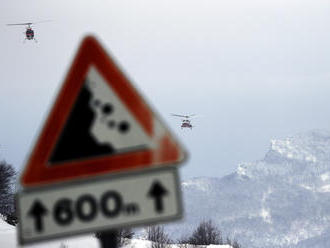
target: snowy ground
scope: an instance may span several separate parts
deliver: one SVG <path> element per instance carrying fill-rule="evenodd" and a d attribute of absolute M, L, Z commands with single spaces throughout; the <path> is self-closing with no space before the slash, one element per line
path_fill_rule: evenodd
<path fill-rule="evenodd" d="M 24 247 L 35 248 L 40 248 L 44 247 L 51 248 L 99 248 L 99 243 L 97 239 L 92 235 L 87 235 L 83 236 L 80 236 L 72 238 L 60 239 L 50 242 L 45 242 L 39 243 L 35 245 L 24 246 Z M 17 244 L 16 228 L 8 224 L 0 218 L 0 248 L 11 248 L 22 247 Z M 151 242 L 146 240 L 133 239 L 130 243 L 122 248 L 151 248 Z M 215 245 L 211 245 L 210 248 L 230 248 L 230 246 L 226 245 L 217 246 Z M 176 245 L 171 245 L 171 248 L 180 248 Z"/>
<path fill-rule="evenodd" d="M 84 235 L 86 236 L 81 236 L 73 238 L 60 239 L 55 241 L 49 242 L 45 242 L 34 245 L 25 246 L 23 247 L 36 248 L 46 247 L 49 248 L 80 248 L 84 247 L 93 248 L 98 248 L 99 244 L 97 239 L 91 235 Z M 8 224 L 1 219 L 0 220 L 0 248 L 10 248 L 21 247 L 17 243 L 16 228 Z"/>

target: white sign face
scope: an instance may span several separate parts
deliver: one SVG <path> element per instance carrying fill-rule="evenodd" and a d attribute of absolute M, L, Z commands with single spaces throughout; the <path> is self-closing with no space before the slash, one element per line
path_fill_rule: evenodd
<path fill-rule="evenodd" d="M 151 140 L 138 123 L 119 97 L 115 93 L 115 92 L 111 87 L 104 79 L 95 67 L 91 66 L 89 69 L 86 80 L 86 87 L 92 95 L 89 104 L 95 115 L 90 131 L 93 137 L 98 143 L 111 145 L 117 152 L 129 150 L 150 148 L 152 144 Z"/>
<path fill-rule="evenodd" d="M 116 228 L 126 226 L 133 226 L 180 218 L 182 214 L 181 198 L 177 173 L 176 168 L 166 168 L 166 169 L 146 171 L 113 177 L 87 181 L 79 184 L 68 184 L 65 186 L 60 186 L 35 190 L 18 194 L 18 213 L 20 218 L 19 229 L 19 242 L 23 244 L 81 233 L 92 232 Z"/>

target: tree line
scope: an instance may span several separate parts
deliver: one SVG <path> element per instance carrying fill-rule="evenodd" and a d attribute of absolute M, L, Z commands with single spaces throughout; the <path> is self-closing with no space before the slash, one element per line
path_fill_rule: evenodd
<path fill-rule="evenodd" d="M 15 170 L 12 165 L 3 160 L 4 161 L 0 161 L 0 214 L 3 218 L 6 221 L 10 224 L 15 225 L 17 224 L 17 221 L 15 205 L 15 190 L 16 176 L 17 174 Z"/>
<path fill-rule="evenodd" d="M 240 244 L 239 244 L 237 240 L 233 240 L 228 237 L 224 239 L 220 230 L 215 226 L 211 220 L 202 221 L 195 229 L 190 236 L 182 238 L 176 241 L 171 240 L 171 239 L 162 226 L 151 226 L 147 228 L 147 239 L 153 242 L 152 244 L 152 248 L 169 248 L 170 244 L 178 244 L 180 248 L 188 248 L 189 245 L 196 246 L 219 245 L 230 245 L 234 248 L 242 248 Z"/>
<path fill-rule="evenodd" d="M 159 225 L 148 226 L 146 229 L 146 240 L 152 241 L 151 248 L 170 248 L 171 244 L 175 244 L 179 246 L 179 248 L 187 248 L 190 246 L 197 247 L 197 246 L 220 245 L 229 245 L 234 248 L 242 248 L 242 247 L 235 238 L 234 240 L 228 237 L 224 238 L 220 230 L 215 226 L 211 220 L 202 221 L 195 229 L 190 236 L 176 240 L 172 240 L 168 234 L 165 231 L 164 227 Z M 134 237 L 135 233 L 131 228 L 125 228 L 123 229 L 116 230 L 116 236 L 117 247 L 119 248 L 125 245 L 129 244 L 130 240 Z M 102 237 L 102 233 L 98 233 L 95 235 L 98 239 Z"/>

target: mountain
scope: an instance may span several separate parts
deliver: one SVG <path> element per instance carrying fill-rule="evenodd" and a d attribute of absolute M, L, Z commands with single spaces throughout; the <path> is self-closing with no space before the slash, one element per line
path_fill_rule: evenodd
<path fill-rule="evenodd" d="M 166 230 L 172 238 L 177 239 L 190 235 L 202 220 L 211 219 L 221 230 L 224 236 L 228 236 L 237 240 L 243 247 L 256 248 L 263 248 L 314 247 L 323 248 L 330 247 L 330 133 L 326 131 L 315 130 L 282 139 L 271 140 L 270 148 L 263 159 L 258 161 L 240 164 L 235 172 L 222 178 L 195 178 L 182 183 L 185 212 L 185 220 L 172 224 L 166 225 Z"/>

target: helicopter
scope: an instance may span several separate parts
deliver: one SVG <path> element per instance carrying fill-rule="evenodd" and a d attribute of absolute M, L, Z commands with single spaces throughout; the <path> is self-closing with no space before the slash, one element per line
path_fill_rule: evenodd
<path fill-rule="evenodd" d="M 48 22 L 51 20 L 45 20 L 47 21 L 31 22 L 22 23 L 6 24 L 9 26 L 16 26 L 21 25 L 19 26 L 23 25 L 26 26 L 26 31 L 24 32 L 25 36 L 24 43 L 27 40 L 34 40 L 36 43 L 37 41 L 35 38 L 34 30 L 32 28 L 32 24 Z"/>
<path fill-rule="evenodd" d="M 171 114 L 172 116 L 184 118 L 183 119 L 182 118 L 181 129 L 185 128 L 189 128 L 192 129 L 193 127 L 193 126 L 190 120 L 191 118 L 196 116 L 195 114 L 187 115 Z"/>

